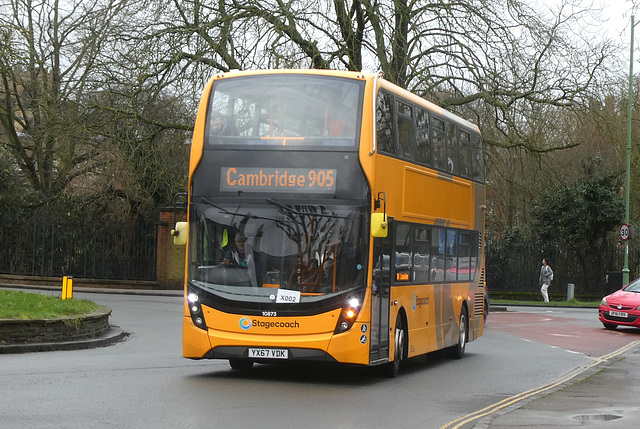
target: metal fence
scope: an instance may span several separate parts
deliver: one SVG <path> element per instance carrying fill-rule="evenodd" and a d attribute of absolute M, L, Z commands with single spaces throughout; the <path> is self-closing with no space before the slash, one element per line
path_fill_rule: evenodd
<path fill-rule="evenodd" d="M 555 248 L 542 252 L 539 245 L 532 243 L 525 243 L 516 247 L 487 246 L 487 255 L 486 278 L 489 290 L 523 292 L 540 292 L 538 283 L 542 257 L 547 257 L 554 272 L 554 279 L 549 290 L 556 293 L 566 293 L 567 283 L 575 284 L 575 294 L 604 295 L 618 289 L 622 286 L 622 279 L 621 272 L 623 265 L 624 247 L 612 244 L 603 246 L 590 260 L 582 259 L 574 253 L 561 248 Z M 640 262 L 640 252 L 636 246 L 630 246 L 629 258 L 630 280 L 638 277 Z"/>
<path fill-rule="evenodd" d="M 5 274 L 51 277 L 60 277 L 66 275 L 83 278 L 123 280 L 156 280 L 157 222 L 146 224 L 125 224 L 102 218 L 76 217 L 44 211 L 36 213 L 9 213 L 5 211 L 0 217 L 0 273 Z M 538 281 L 541 258 L 548 257 L 555 273 L 550 292 L 565 292 L 567 283 L 574 283 L 576 294 L 603 295 L 620 287 L 624 253 L 624 248 L 618 245 L 604 246 L 594 260 L 586 261 L 560 248 L 546 249 L 543 254 L 539 244 L 518 241 L 507 246 L 491 243 L 487 245 L 486 279 L 489 289 L 498 291 L 539 292 Z M 633 242 L 630 248 L 629 258 L 630 278 L 634 280 L 640 273 L 640 245 Z"/>
<path fill-rule="evenodd" d="M 156 225 L 127 225 L 102 219 L 71 219 L 42 212 L 31 216 L 12 217 L 6 220 L 0 217 L 3 226 L 0 231 L 0 273 L 18 275 L 53 277 L 68 275 L 83 278 L 141 280 L 155 280 L 156 272 Z"/>

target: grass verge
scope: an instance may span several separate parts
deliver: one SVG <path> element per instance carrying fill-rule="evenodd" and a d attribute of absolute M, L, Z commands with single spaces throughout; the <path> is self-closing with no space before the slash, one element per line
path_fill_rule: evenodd
<path fill-rule="evenodd" d="M 73 299 L 63 300 L 54 296 L 18 291 L 10 291 L 0 290 L 0 319 L 51 319 L 63 316 L 76 316 L 86 314 L 98 308 L 98 305 L 90 301 Z"/>

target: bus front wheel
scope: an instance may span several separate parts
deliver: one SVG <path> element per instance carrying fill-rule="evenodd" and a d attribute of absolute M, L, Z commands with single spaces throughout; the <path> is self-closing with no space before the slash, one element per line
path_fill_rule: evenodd
<path fill-rule="evenodd" d="M 404 327 L 402 321 L 401 315 L 398 315 L 396 322 L 395 329 L 395 335 L 394 360 L 386 365 L 386 371 L 388 376 L 392 378 L 398 375 L 402 359 L 405 355 L 406 343 L 406 335 Z"/>

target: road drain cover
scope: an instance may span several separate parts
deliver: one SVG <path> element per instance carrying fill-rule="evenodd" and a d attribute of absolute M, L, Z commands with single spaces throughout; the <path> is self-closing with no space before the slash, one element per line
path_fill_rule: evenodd
<path fill-rule="evenodd" d="M 616 420 L 622 418 L 622 416 L 611 414 L 590 414 L 584 415 L 574 416 L 574 419 L 583 422 L 600 422 Z"/>

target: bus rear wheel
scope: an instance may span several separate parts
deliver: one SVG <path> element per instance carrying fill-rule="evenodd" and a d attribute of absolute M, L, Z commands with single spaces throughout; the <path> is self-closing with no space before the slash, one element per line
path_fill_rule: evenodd
<path fill-rule="evenodd" d="M 449 357 L 456 359 L 461 359 L 464 355 L 466 347 L 467 340 L 468 326 L 468 320 L 467 311 L 465 307 L 463 307 L 460 314 L 459 323 L 459 328 L 458 343 L 450 348 L 449 349 Z"/>
<path fill-rule="evenodd" d="M 253 361 L 248 359 L 234 358 L 230 358 L 229 361 L 230 367 L 235 370 L 247 370 L 251 368 L 252 368 L 254 362 Z"/>

